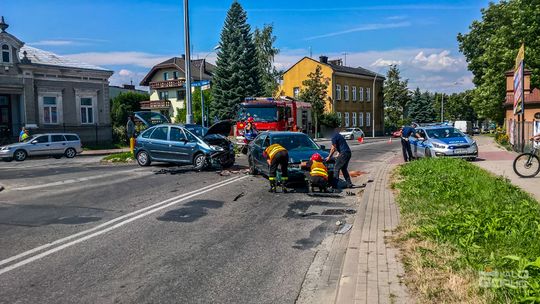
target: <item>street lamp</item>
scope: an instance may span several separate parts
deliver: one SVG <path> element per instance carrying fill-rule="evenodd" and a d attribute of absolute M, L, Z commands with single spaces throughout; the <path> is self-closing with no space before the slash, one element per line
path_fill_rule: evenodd
<path fill-rule="evenodd" d="M 214 50 L 210 52 L 206 55 L 201 63 L 200 67 L 200 71 L 199 78 L 202 83 L 203 69 L 204 64 L 205 66 L 206 59 L 209 55 L 220 49 L 220 47 L 221 46 L 217 45 L 212 49 Z M 204 128 L 205 126 L 205 119 L 204 100 L 204 96 L 202 86 L 200 87 L 201 95 L 201 123 Z"/>
<path fill-rule="evenodd" d="M 186 123 L 191 125 L 193 116 L 192 110 L 191 81 L 191 64 L 190 49 L 191 45 L 190 44 L 189 23 L 188 0 L 184 0 L 183 5 L 184 3 L 184 31 L 185 53 L 185 76 L 186 96 L 185 94 L 186 102 Z"/>

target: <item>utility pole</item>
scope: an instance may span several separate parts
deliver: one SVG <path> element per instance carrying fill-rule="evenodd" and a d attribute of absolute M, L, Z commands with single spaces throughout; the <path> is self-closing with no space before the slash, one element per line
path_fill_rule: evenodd
<path fill-rule="evenodd" d="M 190 50 L 191 46 L 190 42 L 189 25 L 189 21 L 188 0 L 184 0 L 184 31 L 185 53 L 185 80 L 186 92 L 185 96 L 186 100 L 186 123 L 191 125 L 193 121 L 192 119 L 193 114 L 192 110 L 191 81 L 191 63 Z"/>

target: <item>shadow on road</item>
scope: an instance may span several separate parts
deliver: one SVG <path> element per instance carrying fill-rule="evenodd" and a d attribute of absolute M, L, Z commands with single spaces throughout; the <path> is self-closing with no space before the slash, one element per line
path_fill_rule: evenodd
<path fill-rule="evenodd" d="M 222 207 L 224 203 L 220 201 L 210 200 L 195 200 L 186 204 L 181 208 L 176 209 L 168 211 L 162 215 L 156 218 L 156 219 L 160 221 L 177 222 L 187 222 L 185 223 L 193 222 L 208 214 L 208 209 L 217 209 Z"/>

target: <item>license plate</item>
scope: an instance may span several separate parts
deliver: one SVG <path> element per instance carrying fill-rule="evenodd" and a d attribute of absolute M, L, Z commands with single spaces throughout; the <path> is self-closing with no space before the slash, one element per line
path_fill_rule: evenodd
<path fill-rule="evenodd" d="M 456 149 L 454 152 L 454 154 L 466 154 L 467 152 L 467 150 L 465 149 Z"/>

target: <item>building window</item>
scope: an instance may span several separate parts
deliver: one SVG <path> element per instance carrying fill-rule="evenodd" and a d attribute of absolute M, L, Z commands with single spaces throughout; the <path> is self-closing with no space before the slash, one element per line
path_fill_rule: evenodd
<path fill-rule="evenodd" d="M 58 122 L 58 108 L 57 101 L 56 97 L 43 97 L 43 122 L 46 124 L 57 124 Z"/>
<path fill-rule="evenodd" d="M 185 90 L 178 90 L 177 93 L 177 100 L 184 100 L 185 98 Z"/>
<path fill-rule="evenodd" d="M 173 73 L 173 79 L 176 79 L 174 80 L 178 79 L 178 73 L 179 72 L 175 71 Z"/>
<path fill-rule="evenodd" d="M 161 91 L 157 94 L 159 95 L 159 99 L 162 100 L 168 100 L 169 98 L 169 92 L 167 91 Z"/>
<path fill-rule="evenodd" d="M 349 112 L 345 112 L 344 114 L 345 120 L 345 127 L 349 127 L 350 123 L 349 118 Z"/>
<path fill-rule="evenodd" d="M 349 100 L 349 87 L 348 85 L 344 85 L 344 100 L 347 101 Z"/>
<path fill-rule="evenodd" d="M 298 87 L 294 87 L 293 90 L 293 96 L 294 98 L 298 98 L 300 93 L 300 88 Z"/>
<path fill-rule="evenodd" d="M 353 86 L 352 89 L 352 99 L 353 101 L 357 101 L 357 87 Z"/>
<path fill-rule="evenodd" d="M 2 62 L 5 63 L 9 63 L 10 61 L 10 49 L 9 45 L 5 44 L 3 45 L 2 46 Z"/>
<path fill-rule="evenodd" d="M 337 115 L 339 119 L 339 124 L 341 127 L 342 123 L 342 113 L 341 112 L 337 112 Z"/>
<path fill-rule="evenodd" d="M 363 127 L 364 125 L 364 117 L 362 112 L 360 112 L 359 115 L 359 127 Z"/>
<path fill-rule="evenodd" d="M 94 111 L 93 102 L 92 98 L 80 98 L 80 102 L 81 120 L 81 124 L 93 124 L 94 122 Z"/>
<path fill-rule="evenodd" d="M 353 127 L 356 127 L 357 125 L 357 114 L 358 113 L 354 112 L 352 114 L 352 123 Z"/>
<path fill-rule="evenodd" d="M 368 102 L 371 101 L 371 90 L 370 88 L 366 88 L 366 99 Z"/>
<path fill-rule="evenodd" d="M 336 87 L 336 97 L 335 99 L 337 100 L 341 100 L 341 85 L 337 84 Z"/>
<path fill-rule="evenodd" d="M 366 126 L 369 127 L 371 126 L 371 114 L 372 113 L 368 112 L 366 114 Z"/>
<path fill-rule="evenodd" d="M 163 75 L 164 82 L 165 81 L 169 80 L 168 79 L 168 72 L 164 72 Z"/>
<path fill-rule="evenodd" d="M 364 89 L 363 87 L 359 87 L 359 101 L 364 101 Z"/>

